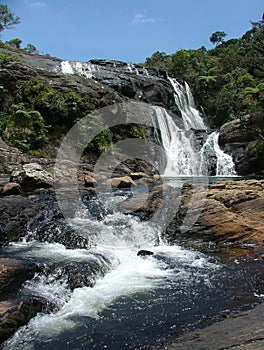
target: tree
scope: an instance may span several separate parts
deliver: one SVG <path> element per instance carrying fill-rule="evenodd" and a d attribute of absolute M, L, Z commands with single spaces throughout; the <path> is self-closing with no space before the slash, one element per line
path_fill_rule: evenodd
<path fill-rule="evenodd" d="M 20 23 L 20 18 L 14 15 L 7 6 L 8 5 L 4 5 L 0 4 L 0 32 L 6 29 L 10 29 L 11 28 L 15 25 Z"/>
<path fill-rule="evenodd" d="M 212 43 L 217 45 L 224 42 L 223 38 L 228 35 L 224 32 L 222 31 L 217 31 L 211 34 L 213 35 L 210 36 L 210 40 Z"/>
<path fill-rule="evenodd" d="M 166 64 L 167 56 L 165 52 L 160 52 L 158 51 L 154 53 L 153 54 L 151 57 L 147 57 L 145 63 L 146 66 L 152 68 L 160 69 L 164 69 Z"/>
<path fill-rule="evenodd" d="M 12 39 L 10 40 L 5 42 L 5 44 L 6 44 L 14 48 L 15 48 L 19 49 L 22 42 L 22 40 L 18 38 L 14 38 L 16 39 Z"/>
<path fill-rule="evenodd" d="M 33 45 L 29 43 L 29 45 L 28 43 L 25 49 L 29 54 L 34 55 L 38 54 L 38 52 L 37 48 Z"/>

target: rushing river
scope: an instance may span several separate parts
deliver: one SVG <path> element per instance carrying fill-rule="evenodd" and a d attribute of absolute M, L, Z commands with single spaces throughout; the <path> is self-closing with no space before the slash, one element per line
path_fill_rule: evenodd
<path fill-rule="evenodd" d="M 90 211 L 78 212 L 70 224 L 89 246 L 70 248 L 65 244 L 52 241 L 65 229 L 60 220 L 49 221 L 48 209 L 29 224 L 28 235 L 23 241 L 11 244 L 2 251 L 2 255 L 38 262 L 44 268 L 30 281 L 26 282 L 20 293 L 24 295 L 30 295 L 43 297 L 56 305 L 55 311 L 45 314 L 39 314 L 4 344 L 3 348 L 16 350 L 43 349 L 109 349 L 113 350 L 128 349 L 156 349 L 188 330 L 204 326 L 232 310 L 248 307 L 261 300 L 260 286 L 262 278 L 262 262 L 242 258 L 230 259 L 215 253 L 210 247 L 190 248 L 181 244 L 168 245 L 159 231 L 137 217 L 119 212 L 116 204 L 124 199 L 123 195 L 107 196 L 102 200 L 93 200 L 95 204 L 101 206 L 101 215 L 91 216 Z M 70 266 L 79 267 L 82 275 L 91 274 L 91 285 L 72 288 L 69 279 L 78 278 L 67 273 Z M 149 256 L 137 256 L 138 251 L 144 249 L 154 253 Z"/>

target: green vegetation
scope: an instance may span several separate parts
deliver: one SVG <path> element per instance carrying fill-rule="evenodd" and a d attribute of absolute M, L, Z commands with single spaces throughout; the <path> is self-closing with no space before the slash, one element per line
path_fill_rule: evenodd
<path fill-rule="evenodd" d="M 214 44 L 219 44 L 224 42 L 224 37 L 228 35 L 225 32 L 221 31 L 216 31 L 218 32 L 214 32 L 210 37 L 210 41 Z"/>
<path fill-rule="evenodd" d="M 82 96 L 73 91 L 66 92 L 62 92 L 50 86 L 47 82 L 36 79 L 20 80 L 13 86 L 12 82 L 8 81 L 1 82 L 0 89 L 0 95 L 2 98 L 0 104 L 0 133 L 5 141 L 11 145 L 15 146 L 29 153 L 38 153 L 48 140 L 54 141 L 67 132 L 75 123 L 93 110 L 109 104 L 108 100 L 93 98 L 88 95 Z M 111 144 L 111 134 L 105 132 L 96 139 L 92 147 L 93 149 L 98 148 L 100 154 L 108 144 Z M 11 58 L 8 56 L 5 61 Z"/>
<path fill-rule="evenodd" d="M 152 56 L 147 58 L 144 65 L 148 67 L 167 70 L 169 75 L 176 78 L 186 80 L 192 88 L 197 104 L 203 107 L 205 112 L 208 116 L 210 124 L 215 127 L 235 118 L 238 118 L 249 113 L 256 113 L 264 110 L 264 21 L 252 23 L 252 28 L 245 33 L 240 39 L 232 39 L 225 42 L 224 39 L 227 33 L 218 31 L 212 34 L 210 38 L 211 42 L 215 43 L 216 47 L 211 50 L 206 50 L 205 46 L 197 50 L 180 50 L 168 56 L 163 52 L 156 52 Z"/>
<path fill-rule="evenodd" d="M 4 66 L 7 63 L 16 59 L 17 58 L 13 55 L 7 53 L 1 52 L 0 53 L 0 68 Z"/>
<path fill-rule="evenodd" d="M 14 15 L 10 10 L 7 5 L 0 4 L 0 32 L 6 29 L 10 29 L 11 28 L 15 25 L 20 23 L 20 18 Z"/>
<path fill-rule="evenodd" d="M 45 125 L 44 120 L 40 113 L 34 110 L 28 111 L 19 109 L 15 111 L 14 111 L 12 115 L 2 123 L 3 133 L 3 137 L 6 142 L 13 146 L 18 147 L 24 151 L 37 150 L 41 147 L 46 136 L 47 128 Z M 15 106 L 13 106 L 14 110 L 15 110 Z"/>

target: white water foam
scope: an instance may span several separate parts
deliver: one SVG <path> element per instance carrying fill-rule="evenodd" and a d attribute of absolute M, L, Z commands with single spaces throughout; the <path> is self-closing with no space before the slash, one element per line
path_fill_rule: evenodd
<path fill-rule="evenodd" d="M 5 344 L 4 349 L 34 349 L 34 342 L 37 338 L 44 342 L 62 332 L 78 326 L 76 317 L 83 316 L 98 319 L 102 310 L 111 306 L 118 297 L 125 296 L 136 297 L 137 293 L 141 293 L 156 288 L 168 288 L 168 283 L 182 283 L 192 285 L 199 277 L 204 283 L 208 283 L 208 273 L 218 269 L 219 265 L 210 262 L 206 256 L 201 253 L 186 249 L 179 246 L 168 246 L 163 242 L 157 243 L 160 233 L 131 216 L 120 213 L 114 213 L 106 216 L 104 220 L 97 222 L 98 234 L 94 239 L 95 246 L 89 250 L 83 249 L 66 249 L 63 245 L 56 243 L 25 242 L 11 245 L 8 249 L 19 256 L 19 250 L 23 256 L 38 259 L 48 258 L 51 263 L 66 261 L 85 261 L 98 254 L 102 255 L 111 260 L 111 270 L 103 277 L 98 278 L 94 287 L 88 287 L 76 288 L 71 294 L 67 288 L 66 280 L 55 281 L 52 275 L 39 278 L 27 283 L 25 287 L 25 292 L 45 297 L 54 302 L 61 308 L 57 312 L 46 315 L 40 314 L 30 321 L 28 325 L 22 328 Z M 92 224 L 91 219 L 85 217 L 84 212 L 82 216 L 73 219 L 76 229 L 80 226 Z M 155 254 L 146 257 L 136 256 L 139 249 L 149 249 Z M 29 251 L 25 250 L 28 244 Z"/>
<path fill-rule="evenodd" d="M 206 130 L 207 128 L 199 112 L 195 107 L 194 101 L 189 85 L 184 81 L 184 85 L 180 84 L 175 78 L 168 77 L 169 80 L 174 89 L 175 102 L 179 109 L 181 113 L 184 124 L 185 129 L 189 129 Z"/>

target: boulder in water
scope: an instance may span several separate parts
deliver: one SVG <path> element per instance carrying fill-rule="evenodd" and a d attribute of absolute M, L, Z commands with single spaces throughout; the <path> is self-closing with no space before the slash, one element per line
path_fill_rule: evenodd
<path fill-rule="evenodd" d="M 139 250 L 137 254 L 137 256 L 143 256 L 141 257 L 147 256 L 151 256 L 155 254 L 151 251 L 147 250 Z"/>
<path fill-rule="evenodd" d="M 130 173 L 130 178 L 131 176 L 132 180 L 136 180 L 144 178 L 149 178 L 149 175 L 145 174 L 147 173 L 141 172 L 134 172 Z"/>

